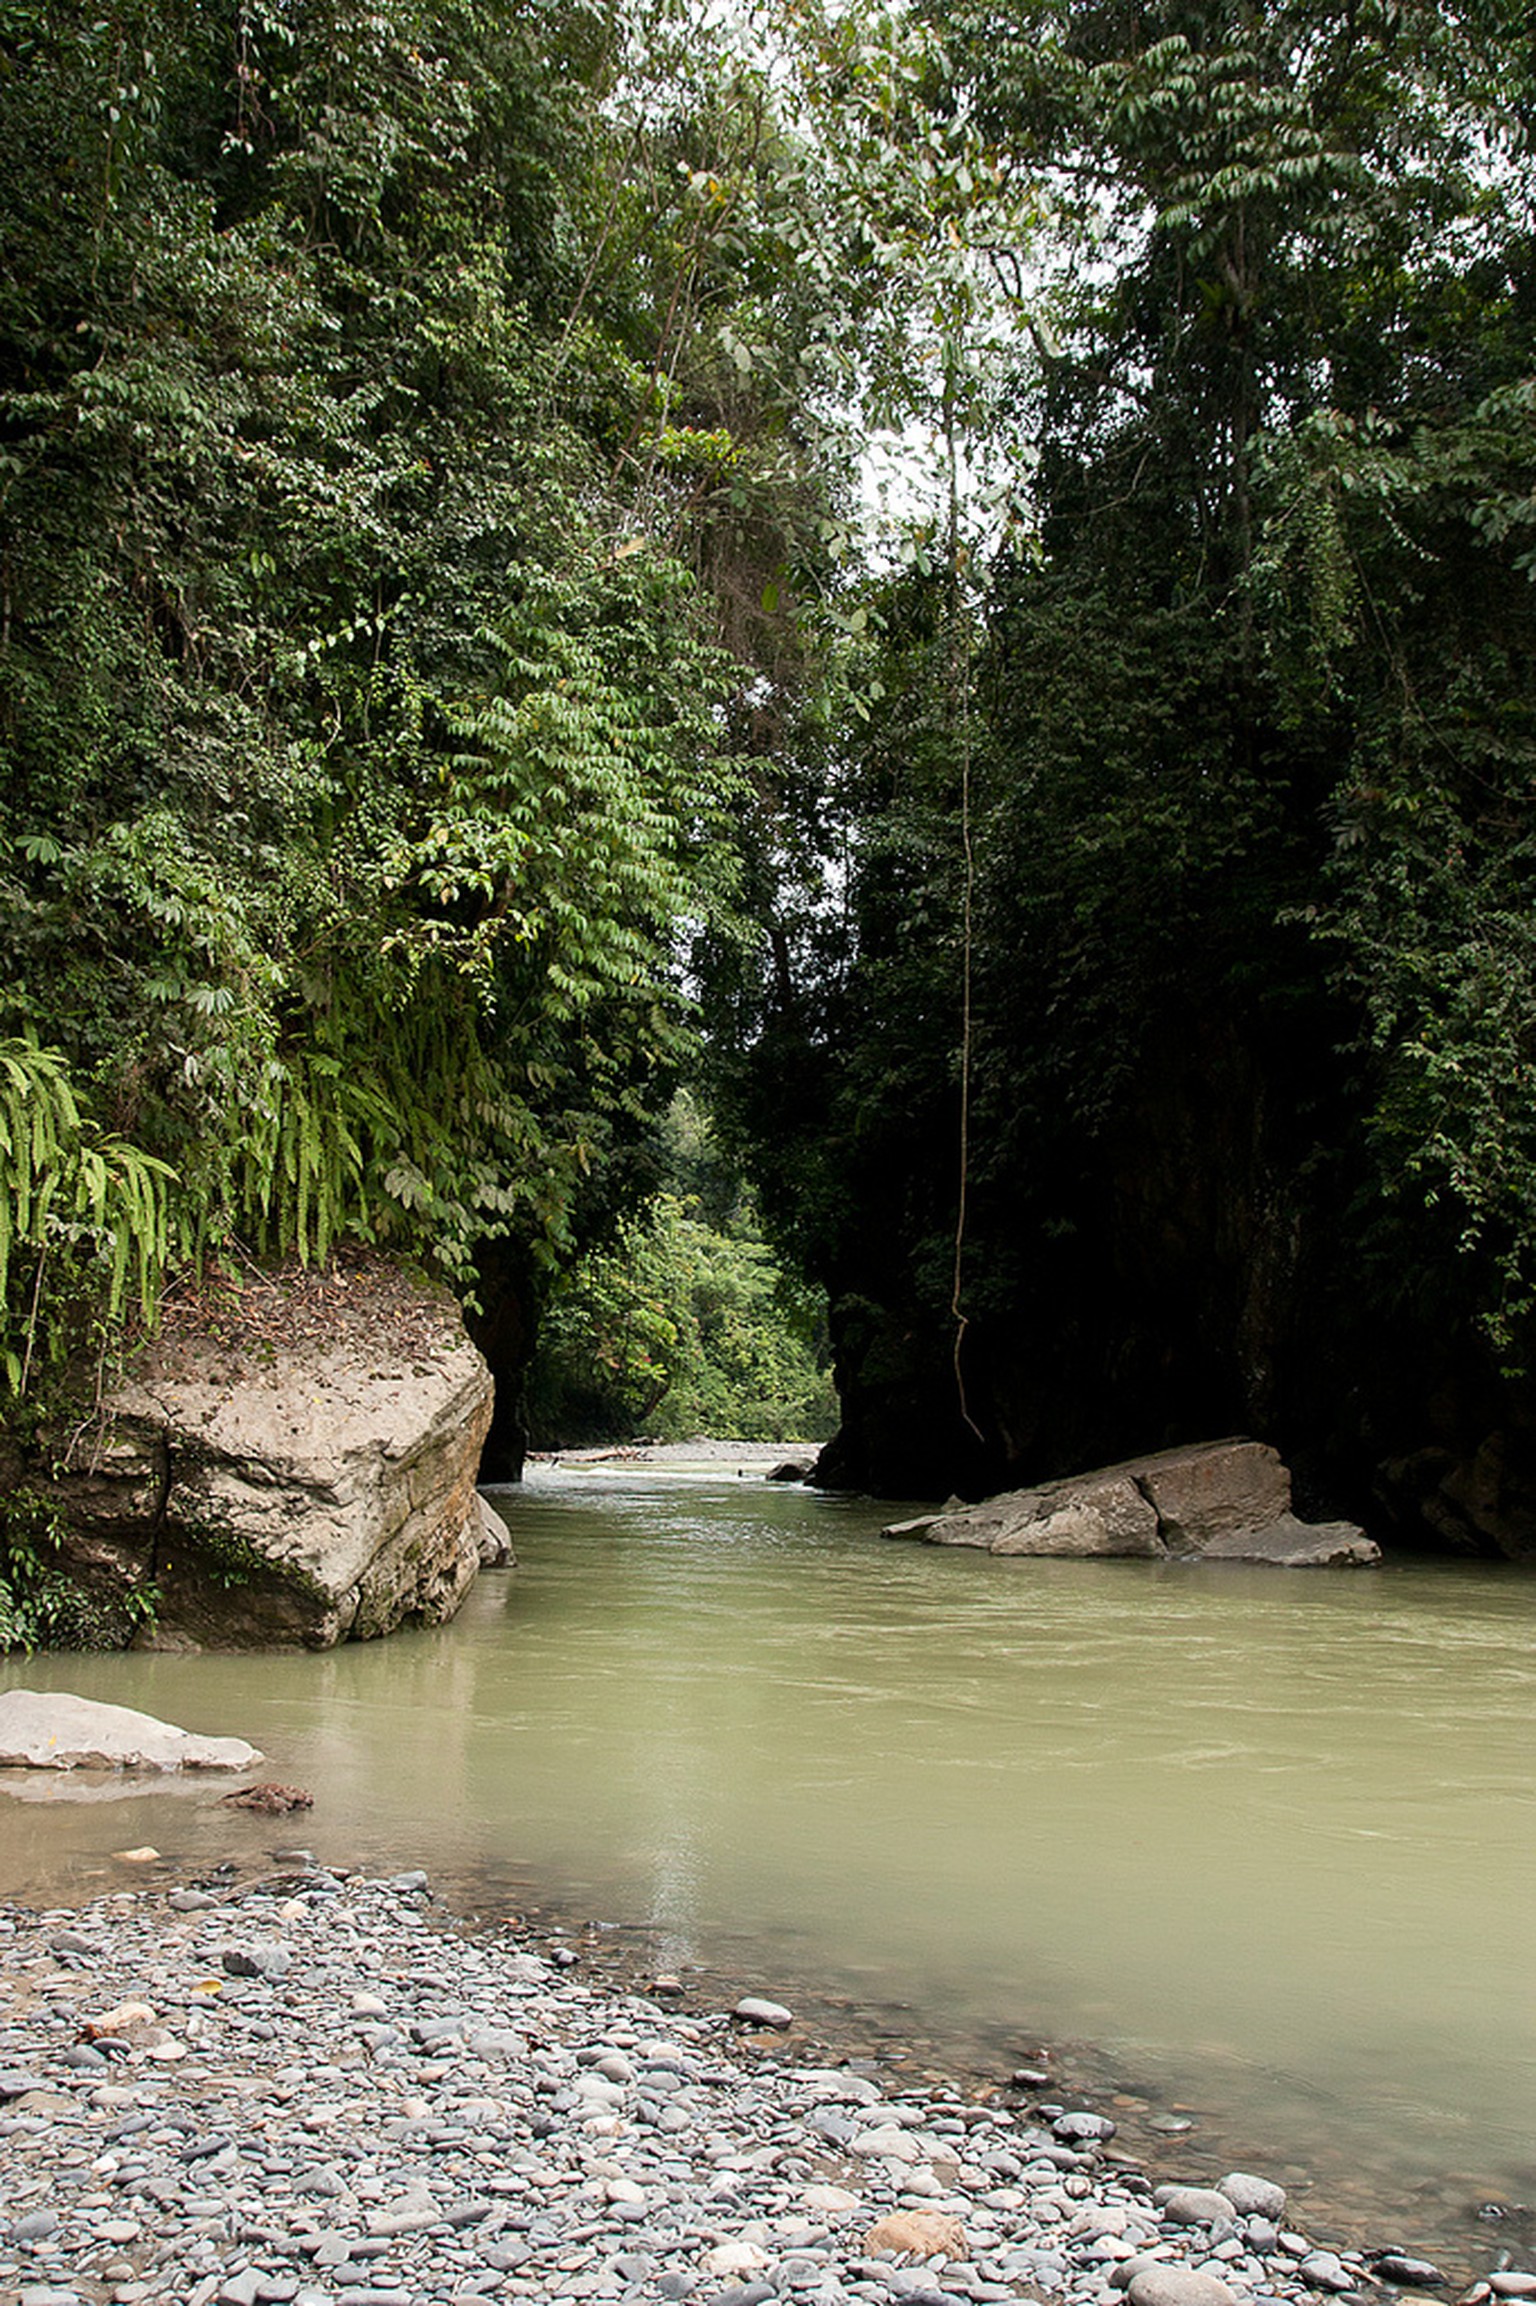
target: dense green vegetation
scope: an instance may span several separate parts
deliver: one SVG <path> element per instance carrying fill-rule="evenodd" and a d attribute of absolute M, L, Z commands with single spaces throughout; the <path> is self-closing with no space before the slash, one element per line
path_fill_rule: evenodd
<path fill-rule="evenodd" d="M 760 258 L 767 99 L 745 71 L 698 77 L 667 15 L 554 5 L 302 11 L 149 1 L 126 11 L 11 6 L 0 13 L 0 119 L 9 170 L 0 259 L 0 903 L 6 1373 L 14 1387 L 96 1313 L 153 1297 L 163 1261 L 235 1237 L 257 1250 L 320 1256 L 342 1234 L 406 1245 L 471 1292 L 491 1242 L 537 1282 L 634 1193 L 624 1156 L 668 1097 L 683 1045 L 675 956 L 682 926 L 727 922 L 732 892 L 727 820 L 744 787 L 743 694 L 786 645 L 787 613 L 761 606 L 770 580 L 788 600 L 815 503 L 786 405 L 805 325 Z"/>
<path fill-rule="evenodd" d="M 710 1435 L 757 1441 L 827 1440 L 837 1423 L 821 1297 L 785 1273 L 762 1234 L 755 1207 L 691 1096 L 680 1095 L 659 1133 L 662 1184 L 641 1213 L 625 1220 L 614 1239 L 589 1252 L 563 1280 L 545 1313 L 529 1398 L 530 1439 L 536 1447 L 638 1437 L 677 1442 Z"/>
<path fill-rule="evenodd" d="M 770 1212 L 833 1289 L 852 1478 L 980 1482 L 1237 1424 L 1268 1432 L 1359 1499 L 1373 1458 L 1525 1420 L 1536 1295 L 1532 898 L 1536 643 L 1531 462 L 1536 430 L 1532 48 L 1523 13 L 1503 6 L 942 3 L 919 91 L 934 147 L 931 245 L 940 263 L 946 417 L 1002 490 L 990 529 L 972 501 L 884 591 L 867 677 L 876 703 L 845 744 L 833 826 L 804 812 L 798 830 L 841 874 L 838 915 L 778 924 L 795 961 L 736 988 L 734 1100 Z M 1033 226 L 1000 235 L 995 206 L 1028 191 Z"/>
<path fill-rule="evenodd" d="M 709 1091 L 776 1247 L 831 1298 L 851 1475 L 940 1488 L 1232 1423 L 1272 1432 L 1328 1478 L 1520 1418 L 1536 1323 L 1536 992 L 1530 802 L 1536 773 L 1532 52 L 1523 13 L 1501 0 L 1290 0 L 1260 12 L 1231 0 L 939 0 L 895 16 L 764 5 L 727 38 L 675 6 L 384 2 L 368 14 L 143 0 L 124 12 L 0 5 L 0 113 L 12 190 L 0 226 L 0 1267 L 8 1385 L 155 1293 L 164 1262 L 227 1240 L 318 1257 L 341 1236 L 401 1245 L 487 1309 L 518 1296 L 520 1355 L 550 1297 L 549 1422 L 771 1421 L 810 1381 L 746 1204 L 712 1209 L 657 1148 L 702 999 Z M 891 427 L 910 469 L 897 520 L 859 559 L 849 440 Z"/>

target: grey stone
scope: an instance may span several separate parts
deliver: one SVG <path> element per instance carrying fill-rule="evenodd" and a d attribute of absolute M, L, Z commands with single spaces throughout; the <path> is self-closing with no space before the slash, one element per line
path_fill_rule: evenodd
<path fill-rule="evenodd" d="M 1219 2226 L 1235 2223 L 1237 2213 L 1231 2201 L 1224 2193 L 1208 2188 L 1175 2185 L 1158 2187 L 1154 2192 L 1154 2199 L 1162 2209 L 1165 2220 L 1173 2224 Z"/>
<path fill-rule="evenodd" d="M 0 1694 L 0 1766 L 55 1770 L 86 1768 L 174 1772 L 184 1770 L 244 1770 L 264 1759 L 256 1749 L 238 1738 L 206 1737 L 190 1733 L 135 1710 L 61 1692 L 48 1693 L 13 1687 Z"/>
<path fill-rule="evenodd" d="M 1087 2110 L 1066 2112 L 1052 2124 L 1054 2137 L 1065 2143 L 1105 2143 L 1116 2134 L 1116 2124 L 1110 2119 Z"/>
<path fill-rule="evenodd" d="M 10 2230 L 12 2239 L 18 2241 L 35 2241 L 49 2238 L 59 2231 L 60 2221 L 57 2211 L 48 2206 L 25 2214 L 14 2222 Z"/>
<path fill-rule="evenodd" d="M 1270 2181 L 1242 2172 L 1232 2172 L 1218 2181 L 1218 2191 L 1225 2196 L 1240 2217 L 1257 2218 L 1277 2223 L 1284 2213 L 1287 2199 L 1284 2188 Z"/>
<path fill-rule="evenodd" d="M 1211 1539 L 1202 1549 L 1200 1558 L 1297 1568 L 1377 1566 L 1382 1560 L 1381 1548 L 1356 1525 L 1342 1521 L 1306 1525 L 1289 1512 L 1257 1531 L 1226 1532 Z"/>
<path fill-rule="evenodd" d="M 1268 1445 L 1237 1437 L 1161 1452 L 1132 1462 L 1129 1468 L 1155 1509 L 1164 1543 L 1172 1554 L 1203 1553 L 1222 1535 L 1266 1527 L 1291 1510 L 1291 1478 L 1277 1453 Z"/>
<path fill-rule="evenodd" d="M 1379 1560 L 1379 1548 L 1352 1524 L 1303 1525 L 1291 1514 L 1290 1476 L 1275 1451 L 1266 1444 L 1235 1438 L 1170 1450 L 928 1515 L 886 1526 L 884 1536 L 981 1549 L 1000 1555 L 1187 1557 L 1257 1561 L 1297 1567 L 1366 1564 Z"/>
<path fill-rule="evenodd" d="M 1131 2306 L 1236 2306 L 1236 2293 L 1221 2278 L 1196 2270 L 1172 2265 L 1154 2265 L 1143 2268 L 1132 2279 L 1127 2293 Z"/>
<path fill-rule="evenodd" d="M 268 1979 L 275 1982 L 283 1978 L 289 1970 L 291 1958 L 287 1948 L 274 1940 L 223 1949 L 220 1959 L 225 1972 L 232 1977 Z"/>
<path fill-rule="evenodd" d="M 1376 2254 L 1372 2260 L 1372 2271 L 1378 2279 L 1410 2287 L 1429 2288 L 1443 2286 L 1448 2277 L 1432 2262 L 1398 2250 L 1388 2250 Z"/>
<path fill-rule="evenodd" d="M 527 2242 L 515 2237 L 484 2242 L 478 2254 L 488 2267 L 499 2272 L 511 2272 L 526 2262 L 531 2254 L 531 2247 Z"/>
<path fill-rule="evenodd" d="M 474 1521 L 481 1569 L 515 1567 L 515 1557 L 511 1533 L 505 1520 L 478 1490 L 474 1502 Z"/>
<path fill-rule="evenodd" d="M 1091 1475 L 992 1497 L 980 1505 L 937 1516 L 916 1533 L 927 1543 L 970 1547 L 1001 1555 L 1054 1555 L 1075 1558 L 1098 1556 L 1156 1557 L 1163 1552 L 1154 1509 L 1132 1481 L 1117 1473 Z M 886 1535 L 905 1534 L 900 1525 L 892 1525 Z"/>
<path fill-rule="evenodd" d="M 782 2004 L 756 1996 L 745 1996 L 734 2005 L 733 2015 L 744 2023 L 781 2030 L 789 2028 L 793 2023 L 793 2013 Z"/>
<path fill-rule="evenodd" d="M 1299 2271 L 1302 2278 L 1311 2287 L 1337 2293 L 1353 2289 L 1355 2285 L 1355 2278 L 1335 2253 L 1315 2250 L 1310 2252 L 1300 2261 Z"/>

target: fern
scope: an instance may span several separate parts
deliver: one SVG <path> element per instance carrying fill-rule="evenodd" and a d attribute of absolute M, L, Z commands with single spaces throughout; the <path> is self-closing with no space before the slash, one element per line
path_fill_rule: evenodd
<path fill-rule="evenodd" d="M 67 1331 L 73 1297 L 95 1295 L 106 1320 L 116 1323 L 124 1314 L 132 1276 L 140 1314 L 148 1325 L 154 1320 L 172 1234 L 171 1194 L 177 1178 L 170 1166 L 119 1136 L 104 1135 L 80 1105 L 62 1056 L 28 1036 L 0 1041 L 0 1301 L 6 1322 L 2 1369 L 10 1390 L 24 1391 L 41 1343 L 57 1350 Z M 17 1257 L 31 1251 L 32 1272 L 24 1287 L 17 1287 Z"/>

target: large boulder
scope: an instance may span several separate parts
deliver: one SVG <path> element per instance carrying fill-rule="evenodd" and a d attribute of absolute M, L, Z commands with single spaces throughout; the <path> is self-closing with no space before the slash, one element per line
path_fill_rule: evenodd
<path fill-rule="evenodd" d="M 1268 1527 L 1291 1510 L 1291 1475 L 1275 1450 L 1266 1444 L 1233 1438 L 1194 1447 L 1166 1451 L 1136 1461 L 1126 1468 L 1155 1509 L 1163 1543 L 1172 1554 L 1204 1553 L 1216 1539 Z"/>
<path fill-rule="evenodd" d="M 82 1768 L 177 1772 L 185 1770 L 243 1771 L 262 1761 L 261 1752 L 239 1738 L 198 1736 L 135 1710 L 66 1693 L 13 1688 L 0 1694 L 0 1767 L 55 1770 Z"/>
<path fill-rule="evenodd" d="M 176 1314 L 127 1375 L 107 1392 L 98 1420 L 69 1450 L 43 1494 L 63 1513 L 67 1566 L 98 1591 L 137 1581 L 158 1595 L 153 1640 L 172 1646 L 328 1645 L 451 1617 L 480 1568 L 483 1525 L 474 1485 L 492 1405 L 492 1379 L 449 1299 L 377 1258 L 357 1258 L 330 1272 L 254 1280 L 234 1299 Z"/>
<path fill-rule="evenodd" d="M 933 1544 L 975 1547 L 996 1555 L 1086 1557 L 1234 1559 L 1297 1567 L 1370 1563 L 1380 1559 L 1379 1548 L 1352 1524 L 1303 1525 L 1291 1512 L 1290 1473 L 1269 1445 L 1232 1438 L 1159 1453 L 886 1527 L 888 1537 L 916 1537 Z"/>
<path fill-rule="evenodd" d="M 1116 1468 L 1105 1472 L 1000 1495 L 975 1506 L 936 1517 L 921 1533 L 930 1543 L 975 1547 L 997 1554 L 1078 1557 L 1158 1557 L 1165 1551 L 1159 1535 L 1157 1510 L 1134 1480 Z"/>

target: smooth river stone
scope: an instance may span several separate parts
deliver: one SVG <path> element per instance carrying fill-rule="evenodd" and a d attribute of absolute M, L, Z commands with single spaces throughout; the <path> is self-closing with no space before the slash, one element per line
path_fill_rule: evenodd
<path fill-rule="evenodd" d="M 1068 2112 L 1057 2119 L 1052 2126 L 1054 2136 L 1064 2144 L 1105 2143 L 1116 2134 L 1116 2124 L 1109 2118 L 1084 2110 Z"/>
<path fill-rule="evenodd" d="M 1241 2172 L 1232 2172 L 1218 2182 L 1218 2190 L 1241 2217 L 1256 2217 L 1277 2223 L 1284 2214 L 1287 2198 L 1284 2188 L 1273 2182 Z"/>
<path fill-rule="evenodd" d="M 1224 2192 L 1193 2186 L 1163 2186 L 1154 2190 L 1154 2199 L 1163 2210 L 1165 2220 L 1173 2224 L 1211 2226 L 1234 2223 L 1237 2215 L 1234 2205 Z"/>
<path fill-rule="evenodd" d="M 1155 2265 L 1143 2268 L 1134 2275 L 1127 2293 L 1131 2306 L 1237 2306 L 1236 2293 L 1218 2277 L 1183 2267 Z"/>
<path fill-rule="evenodd" d="M 1437 2287 L 1445 2284 L 1447 2277 L 1434 2263 L 1398 2251 L 1387 2251 L 1373 2260 L 1373 2271 L 1379 2279 L 1411 2287 Z"/>
<path fill-rule="evenodd" d="M 734 2005 L 733 2016 L 744 2023 L 780 2030 L 788 2029 L 793 2023 L 793 2012 L 785 2006 L 762 1997 L 746 1996 Z"/>
<path fill-rule="evenodd" d="M 923 2159 L 922 2149 L 917 2140 L 895 2123 L 888 2123 L 857 2133 L 849 2143 L 849 2151 L 862 2158 L 892 2160 L 905 2163 L 917 2163 Z"/>

